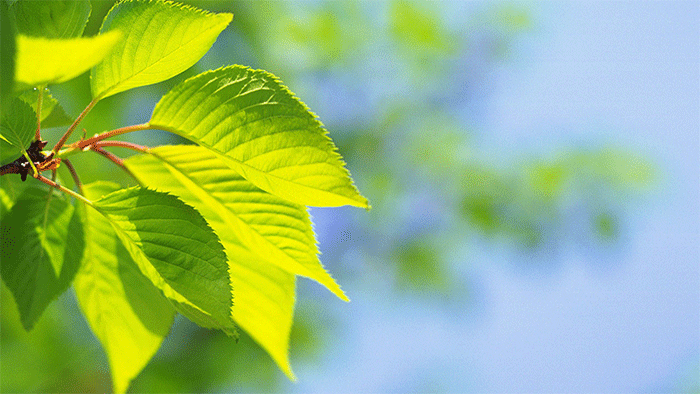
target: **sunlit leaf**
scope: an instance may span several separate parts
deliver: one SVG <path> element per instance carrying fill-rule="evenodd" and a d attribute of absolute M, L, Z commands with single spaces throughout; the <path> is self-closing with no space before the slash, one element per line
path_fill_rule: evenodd
<path fill-rule="evenodd" d="M 0 270 L 3 280 L 12 292 L 20 312 L 22 324 L 27 330 L 31 329 L 49 303 L 67 288 L 77 271 L 84 249 L 84 242 L 82 224 L 79 217 L 75 215 L 73 207 L 62 194 L 53 194 L 49 197 L 48 187 L 32 187 L 25 190 L 7 215 L 3 216 L 0 228 Z"/>
<path fill-rule="evenodd" d="M 18 158 L 29 146 L 33 138 L 36 129 L 37 121 L 36 116 L 30 105 L 23 101 L 14 97 L 4 113 L 0 122 L 0 163 L 3 164 Z"/>
<path fill-rule="evenodd" d="M 25 0 L 13 4 L 12 9 L 19 33 L 30 36 L 52 38 L 66 38 L 81 37 L 91 12 L 91 5 L 89 1 L 54 0 L 48 1 L 31 1 Z"/>
<path fill-rule="evenodd" d="M 157 0 L 152 1 L 126 1 L 116 4 L 106 17 L 100 30 L 103 33 L 111 31 L 122 31 L 125 38 L 106 59 L 91 72 L 91 86 L 93 97 L 103 98 L 130 89 L 163 81 L 177 75 L 193 65 L 208 51 L 220 33 L 232 20 L 232 14 L 226 13 L 214 14 L 188 6 Z"/>
<path fill-rule="evenodd" d="M 264 71 L 256 71 L 240 66 L 230 66 L 195 76 L 178 85 L 161 99 L 154 110 L 150 123 L 152 127 L 171 131 L 207 148 L 218 156 L 231 168 L 263 190 L 299 204 L 317 206 L 332 206 L 351 205 L 368 208 L 368 202 L 356 189 L 342 160 L 326 131 L 309 109 L 272 75 Z"/>
<path fill-rule="evenodd" d="M 130 188 L 108 194 L 94 203 L 94 207 L 107 218 L 143 274 L 170 299 L 175 302 L 179 312 L 199 324 L 211 328 L 218 328 L 232 334 L 234 327 L 231 317 L 232 292 L 225 252 L 218 238 L 198 212 L 175 196 L 142 188 Z"/>
<path fill-rule="evenodd" d="M 91 208 L 85 211 L 86 251 L 81 267 L 73 283 L 79 304 L 92 330 L 100 341 L 107 355 L 113 379 L 113 389 L 116 394 L 125 392 L 129 384 L 142 370 L 157 351 L 172 324 L 175 312 L 171 304 L 143 275 L 119 239 L 107 219 Z M 96 200 L 109 193 L 120 189 L 119 185 L 103 182 L 84 186 L 85 196 L 89 199 Z"/>
<path fill-rule="evenodd" d="M 233 310 L 236 322 L 252 336 L 272 357 L 287 374 L 292 377 L 287 354 L 294 300 L 294 274 L 310 277 L 325 285 L 344 301 L 348 299 L 318 261 L 313 231 L 305 208 L 260 190 L 229 168 L 212 153 L 203 148 L 194 146 L 167 146 L 151 149 L 148 155 L 131 156 L 124 164 L 146 185 L 174 193 L 198 209 L 220 237 L 229 257 L 233 285 L 236 290 L 236 302 Z"/>
<path fill-rule="evenodd" d="M 74 78 L 84 73 L 100 62 L 112 49 L 121 38 L 121 32 L 111 32 L 88 38 L 52 39 L 17 35 L 17 58 L 15 66 L 15 79 L 26 86 L 41 86 L 47 84 L 64 82 Z"/>
<path fill-rule="evenodd" d="M 73 120 L 67 115 L 65 111 L 56 99 L 51 94 L 49 90 L 46 87 L 42 93 L 41 124 L 42 128 L 48 128 L 62 126 L 71 124 Z M 38 90 L 27 90 L 18 97 L 32 106 L 31 107 L 36 113 L 38 98 Z"/>
<path fill-rule="evenodd" d="M 347 301 L 347 297 L 323 267 L 318 259 L 318 253 L 310 219 L 305 207 L 292 203 L 263 191 L 244 179 L 208 150 L 195 146 L 165 146 L 151 149 L 148 155 L 133 156 L 124 163 L 147 186 L 173 193 L 200 211 L 210 224 L 219 222 L 218 234 L 226 232 L 241 245 L 258 254 L 260 259 L 276 265 L 289 273 L 309 277 L 324 285 L 340 298 Z"/>

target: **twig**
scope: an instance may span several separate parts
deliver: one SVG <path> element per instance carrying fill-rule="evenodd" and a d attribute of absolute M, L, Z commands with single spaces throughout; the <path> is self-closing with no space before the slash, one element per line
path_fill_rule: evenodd
<path fill-rule="evenodd" d="M 43 86 L 38 88 L 37 108 L 36 112 L 37 118 L 37 127 L 35 133 L 35 140 L 39 141 L 41 138 L 40 132 L 41 128 L 41 115 L 43 98 L 43 94 L 42 94 L 44 89 Z"/>
<path fill-rule="evenodd" d="M 63 146 L 72 133 L 85 116 L 87 115 L 97 102 L 97 99 L 93 99 L 77 118 L 75 120 L 61 138 L 52 149 L 52 153 L 56 154 Z"/>
<path fill-rule="evenodd" d="M 134 179 L 140 183 L 140 182 L 136 176 L 123 164 L 123 160 L 117 156 L 99 147 L 91 144 L 90 149 L 93 151 L 105 157 L 117 165 Z"/>
<path fill-rule="evenodd" d="M 84 194 L 83 187 L 82 189 L 82 184 L 76 171 L 70 160 L 64 158 L 63 162 L 69 170 L 76 186 L 80 194 Z"/>
<path fill-rule="evenodd" d="M 147 130 L 152 127 L 147 123 L 143 123 L 145 124 L 140 124 L 128 126 L 120 128 L 106 132 L 85 140 L 80 141 L 74 144 L 77 148 L 82 149 L 88 146 L 92 145 L 96 142 L 109 138 L 123 134 L 135 131 Z"/>
<path fill-rule="evenodd" d="M 95 205 L 83 196 L 71 190 L 66 188 L 59 184 L 47 178 L 42 175 L 38 175 L 37 179 L 44 183 L 48 185 L 56 188 L 74 197 L 91 206 Z"/>
<path fill-rule="evenodd" d="M 151 148 L 126 141 L 98 141 L 91 145 L 99 148 L 108 147 L 120 147 L 129 149 L 144 153 L 145 153 Z"/>

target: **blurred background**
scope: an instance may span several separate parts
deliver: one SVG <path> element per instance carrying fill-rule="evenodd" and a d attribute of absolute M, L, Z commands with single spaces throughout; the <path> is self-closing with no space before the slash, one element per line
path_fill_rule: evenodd
<path fill-rule="evenodd" d="M 358 187 L 374 206 L 370 212 L 352 208 L 311 209 L 324 264 L 352 300 L 346 305 L 316 283 L 300 277 L 291 348 L 292 365 L 299 380 L 291 383 L 260 348 L 244 334 L 237 345 L 222 333 L 201 329 L 180 318 L 154 359 L 130 387 L 132 392 L 674 392 L 700 393 L 700 5 L 695 1 L 497 2 L 347 1 L 184 1 L 203 9 L 234 13 L 234 20 L 199 64 L 173 80 L 113 96 L 100 102 L 81 125 L 89 134 L 147 121 L 157 100 L 179 81 L 206 70 L 230 64 L 242 64 L 274 73 L 321 118 L 345 159 Z M 3 286 L 0 392 L 106 392 L 111 386 L 106 358 L 79 311 L 71 290 L 50 305 L 31 334 L 23 331 L 7 289 Z M 69 114 L 75 117 L 89 102 L 89 83 L 86 75 L 51 89 Z M 108 177 L 128 185 L 131 181 L 103 158 L 85 154 L 72 160 L 85 182 Z M 166 133 L 146 132 L 129 135 L 133 142 L 149 145 L 180 142 Z M 86 34 L 95 34 L 112 2 L 95 1 Z M 52 144 L 63 130 L 45 134 Z"/>

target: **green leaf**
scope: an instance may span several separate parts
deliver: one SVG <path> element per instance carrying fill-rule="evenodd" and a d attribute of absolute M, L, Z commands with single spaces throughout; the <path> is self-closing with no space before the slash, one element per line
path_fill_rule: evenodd
<path fill-rule="evenodd" d="M 13 294 L 20 312 L 22 324 L 27 330 L 31 329 L 49 303 L 66 289 L 76 274 L 84 249 L 84 240 L 81 220 L 74 212 L 73 207 L 62 194 L 53 194 L 49 197 L 48 187 L 32 187 L 26 189 L 0 224 L 0 257 L 2 278 Z"/>
<path fill-rule="evenodd" d="M 175 196 L 142 188 L 130 188 L 111 193 L 94 203 L 94 207 L 110 221 L 118 236 L 144 275 L 171 300 L 176 302 L 176 309 L 185 316 L 205 327 L 222 329 L 231 335 L 235 330 L 231 316 L 232 292 L 225 252 L 218 238 L 198 212 Z"/>
<path fill-rule="evenodd" d="M 115 5 L 107 15 L 100 30 L 102 32 L 123 31 L 125 38 L 107 58 L 91 72 L 91 86 L 93 97 L 102 98 L 131 89 L 164 81 L 184 71 L 193 65 L 207 52 L 223 29 L 229 24 L 233 16 L 227 13 L 214 14 L 189 6 L 158 0 L 153 1 L 124 1 Z"/>
<path fill-rule="evenodd" d="M 101 62 L 105 57 L 120 40 L 121 32 L 111 32 L 88 38 L 54 39 L 32 37 L 17 35 L 17 58 L 15 66 L 15 79 L 26 86 L 42 86 L 48 84 L 65 82 L 82 74 Z"/>
<path fill-rule="evenodd" d="M 37 123 L 36 115 L 28 103 L 14 97 L 4 113 L 0 122 L 0 163 L 4 164 L 18 158 L 29 146 L 34 137 Z"/>
<path fill-rule="evenodd" d="M 144 185 L 175 194 L 196 208 L 214 228 L 218 234 L 226 232 L 242 246 L 259 255 L 259 259 L 275 265 L 292 274 L 304 276 L 318 281 L 343 300 L 348 301 L 344 293 L 319 262 L 316 242 L 309 216 L 304 206 L 292 203 L 259 189 L 232 170 L 212 153 L 200 146 L 161 146 L 149 150 L 150 155 L 136 155 L 125 160 L 125 164 Z"/>
<path fill-rule="evenodd" d="M 79 304 L 92 330 L 100 341 L 107 355 L 113 379 L 113 389 L 115 393 L 124 393 L 133 379 L 138 375 L 157 351 L 172 325 L 175 311 L 170 303 L 151 283 L 141 272 L 129 253 L 124 247 L 107 219 L 92 209 L 85 211 L 86 251 L 81 267 L 73 283 Z M 83 186 L 87 199 L 96 200 L 109 193 L 121 189 L 117 184 L 102 182 Z"/>
<path fill-rule="evenodd" d="M 350 205 L 368 208 L 368 202 L 356 189 L 335 146 L 318 120 L 295 96 L 272 75 L 264 71 L 257 71 L 241 66 L 230 66 L 200 74 L 181 83 L 162 98 L 154 110 L 150 123 L 152 127 L 169 131 L 182 136 L 212 151 L 230 167 L 261 189 L 298 204 L 317 206 L 333 206 Z"/>
<path fill-rule="evenodd" d="M 0 221 L 8 213 L 19 197 L 23 192 L 32 183 L 21 181 L 20 177 L 14 176 L 0 176 Z"/>
<path fill-rule="evenodd" d="M 38 1 L 24 0 L 13 4 L 12 9 L 19 33 L 30 36 L 53 38 L 70 38 L 81 37 L 91 12 L 91 6 L 89 1 L 56 0 L 48 1 Z"/>
<path fill-rule="evenodd" d="M 62 126 L 71 124 L 74 121 L 67 115 L 65 111 L 59 103 L 50 93 L 49 89 L 45 88 L 42 95 L 41 122 L 42 128 L 48 128 Z M 38 90 L 27 90 L 18 97 L 30 105 L 36 114 L 38 98 Z"/>
<path fill-rule="evenodd" d="M 348 299 L 318 261 L 316 246 L 308 214 L 303 207 L 262 191 L 239 176 L 214 155 L 201 147 L 191 146 L 166 146 L 149 150 L 150 155 L 138 155 L 128 158 L 124 163 L 140 181 L 150 186 L 176 194 L 199 211 L 219 235 L 228 255 L 233 285 L 236 290 L 236 305 L 233 309 L 235 322 L 265 349 L 287 375 L 293 379 L 288 357 L 289 337 L 293 316 L 295 293 L 295 274 L 311 277 L 323 284 L 343 300 Z"/>
<path fill-rule="evenodd" d="M 0 79 L 0 120 L 2 120 L 3 114 L 8 108 L 8 104 L 14 89 L 14 85 L 15 77 L 14 72 L 15 68 L 16 42 L 16 33 L 13 19 L 7 4 L 3 3 L 0 6 L 0 75 L 2 76 Z"/>

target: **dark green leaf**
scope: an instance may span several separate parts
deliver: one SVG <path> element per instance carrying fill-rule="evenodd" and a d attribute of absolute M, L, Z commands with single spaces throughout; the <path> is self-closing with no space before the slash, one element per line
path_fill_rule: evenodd
<path fill-rule="evenodd" d="M 27 329 L 31 329 L 49 303 L 66 289 L 77 272 L 84 250 L 84 240 L 82 222 L 65 196 L 55 193 L 50 196 L 47 187 L 30 187 L 25 190 L 6 216 L 3 216 L 0 226 L 0 257 L 2 278 L 13 294 L 19 309 L 23 326 Z"/>
<path fill-rule="evenodd" d="M 29 104 L 17 98 L 13 98 L 10 105 L 3 115 L 0 124 L 0 163 L 4 164 L 18 158 L 29 146 L 33 139 L 37 123 L 36 115 Z"/>
<path fill-rule="evenodd" d="M 0 97 L 0 121 L 9 105 L 14 88 L 14 74 L 16 50 L 16 36 L 13 19 L 10 10 L 4 2 L 0 4 Z"/>
<path fill-rule="evenodd" d="M 59 103 L 50 93 L 49 89 L 45 88 L 42 94 L 41 121 L 42 128 L 48 128 L 69 125 L 73 122 Z M 38 99 L 38 90 L 27 90 L 19 96 L 22 100 L 30 104 L 34 111 L 36 112 Z"/>
<path fill-rule="evenodd" d="M 91 5 L 89 1 L 60 0 L 40 1 L 23 0 L 13 4 L 12 9 L 19 33 L 31 36 L 53 38 L 72 38 L 81 36 L 86 25 L 91 12 Z"/>
<path fill-rule="evenodd" d="M 94 203 L 94 207 L 110 221 L 117 234 L 144 275 L 171 300 L 175 301 L 179 312 L 197 323 L 207 327 L 223 329 L 229 333 L 233 332 L 234 326 L 231 314 L 232 292 L 227 260 L 224 250 L 217 236 L 198 212 L 175 196 L 169 194 L 141 188 L 130 188 L 111 193 Z"/>

